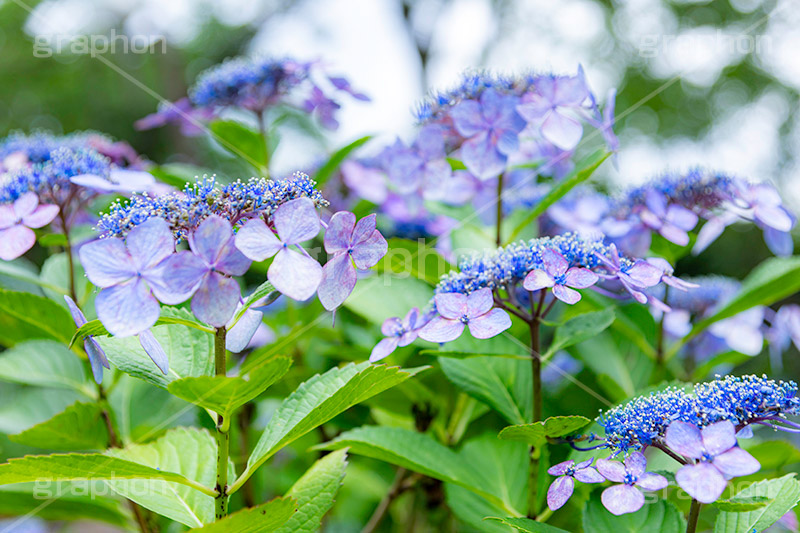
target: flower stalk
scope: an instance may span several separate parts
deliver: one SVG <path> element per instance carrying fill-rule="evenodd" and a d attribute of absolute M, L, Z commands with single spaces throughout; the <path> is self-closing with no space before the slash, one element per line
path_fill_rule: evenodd
<path fill-rule="evenodd" d="M 223 414 L 218 414 L 215 434 L 217 445 L 217 472 L 216 476 L 215 519 L 220 520 L 226 517 L 228 512 L 227 506 L 228 496 L 228 473 L 230 429 L 229 421 L 224 419 Z M 223 326 L 215 330 L 215 376 L 226 376 L 226 328 Z"/>

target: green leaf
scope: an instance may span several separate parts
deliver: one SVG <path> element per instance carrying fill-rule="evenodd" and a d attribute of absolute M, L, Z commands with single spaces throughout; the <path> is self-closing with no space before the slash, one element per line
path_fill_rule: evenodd
<path fill-rule="evenodd" d="M 744 280 L 740 290 L 735 297 L 723 305 L 711 316 L 695 324 L 690 333 L 673 346 L 668 355 L 670 357 L 677 353 L 683 345 L 713 324 L 719 321 L 733 316 L 753 307 L 761 305 L 770 305 L 800 291 L 800 255 L 791 257 L 773 257 L 766 260 L 756 267 Z"/>
<path fill-rule="evenodd" d="M 137 337 L 103 337 L 96 339 L 105 351 L 109 361 L 120 370 L 164 389 L 174 380 L 188 377 L 213 376 L 213 338 L 211 334 L 185 325 L 172 324 L 152 327 L 152 333 L 164 349 L 169 359 L 169 371 L 167 375 L 163 375 L 141 346 Z M 188 310 L 167 308 L 161 311 L 169 314 L 178 319 L 191 319 L 191 314 Z"/>
<path fill-rule="evenodd" d="M 508 513 L 520 515 L 520 511 L 508 507 L 502 499 L 493 494 L 485 487 L 487 480 L 478 474 L 453 451 L 434 440 L 429 435 L 401 428 L 380 426 L 363 426 L 343 433 L 330 442 L 317 446 L 317 449 L 330 450 L 349 449 L 349 453 L 362 455 L 390 463 L 443 481 L 461 486 L 470 490 L 501 507 Z"/>
<path fill-rule="evenodd" d="M 210 123 L 209 127 L 216 141 L 229 152 L 248 163 L 259 171 L 264 172 L 268 166 L 268 158 L 266 142 L 262 135 L 238 122 L 227 120 L 215 120 Z"/>
<path fill-rule="evenodd" d="M 257 302 L 263 298 L 269 296 L 268 301 L 272 300 L 272 301 L 280 295 L 275 289 L 269 281 L 265 281 L 260 285 L 245 299 L 241 309 L 239 309 L 234 318 L 233 325 L 235 325 L 248 310 Z"/>
<path fill-rule="evenodd" d="M 95 396 L 94 388 L 88 381 L 85 367 L 78 356 L 69 350 L 61 343 L 49 340 L 32 340 L 19 344 L 0 354 L 0 379 L 23 384 L 72 389 L 92 398 Z"/>
<path fill-rule="evenodd" d="M 761 471 L 782 469 L 785 466 L 800 462 L 800 451 L 793 445 L 789 442 L 784 440 L 769 440 L 747 447 L 747 451 L 757 459 L 761 465 Z"/>
<path fill-rule="evenodd" d="M 596 491 L 592 498 L 588 501 L 583 514 L 583 527 L 585 533 L 635 533 L 648 532 L 671 533 L 683 533 L 686 528 L 686 523 L 683 517 L 676 507 L 670 502 L 663 500 L 645 504 L 640 510 L 633 513 L 616 516 L 604 508 Z"/>
<path fill-rule="evenodd" d="M 42 286 L 46 295 L 60 305 L 65 305 L 64 296 L 69 294 L 68 265 L 68 261 L 66 253 L 58 253 L 47 258 L 42 266 L 40 273 L 40 286 Z M 74 280 L 77 296 L 76 300 L 79 302 L 85 302 L 92 288 L 86 277 L 82 266 L 76 257 L 74 263 Z"/>
<path fill-rule="evenodd" d="M 107 482 L 115 492 L 157 513 L 191 527 L 200 527 L 214 520 L 214 491 L 210 489 L 216 482 L 216 458 L 217 450 L 215 440 L 207 431 L 193 428 L 178 428 L 170 431 L 154 442 L 110 450 L 106 453 L 119 460 L 184 480 L 184 484 L 175 484 L 179 480 L 172 477 L 152 479 L 146 483 L 117 480 Z M 228 475 L 233 474 L 232 464 Z M 201 486 L 204 491 L 195 490 Z"/>
<path fill-rule="evenodd" d="M 275 533 L 313 533 L 320 530 L 323 517 L 332 506 L 345 474 L 346 461 L 346 450 L 338 450 L 327 455 L 316 462 L 291 488 L 285 496 L 296 499 L 297 505 L 297 512 Z"/>
<path fill-rule="evenodd" d="M 532 394 L 530 360 L 519 360 L 493 356 L 484 356 L 461 359 L 439 357 L 442 370 L 449 380 L 460 389 L 494 409 L 512 424 L 523 424 L 532 418 Z"/>
<path fill-rule="evenodd" d="M 388 240 L 389 250 L 377 265 L 378 272 L 388 272 L 400 275 L 410 275 L 433 286 L 437 284 L 442 275 L 455 268 L 433 247 L 425 243 L 423 239 L 416 241 L 394 237 Z"/>
<path fill-rule="evenodd" d="M 460 170 L 467 170 L 467 168 L 465 164 L 461 161 L 457 159 L 448 157 L 447 160 L 450 166 L 453 171 Z"/>
<path fill-rule="evenodd" d="M 512 530 L 501 524 L 485 519 L 490 516 L 501 516 L 508 513 L 500 506 L 492 503 L 475 493 L 463 487 L 450 483 L 445 483 L 445 493 L 447 505 L 458 519 L 475 530 L 486 533 L 508 533 Z"/>
<path fill-rule="evenodd" d="M 231 413 L 246 403 L 254 399 L 283 376 L 288 370 L 292 363 L 292 358 L 285 356 L 278 356 L 253 369 L 246 376 L 237 377 L 215 376 L 188 377 L 172 381 L 167 388 L 170 393 L 192 403 L 196 404 L 222 415 L 225 420 L 229 420 Z"/>
<path fill-rule="evenodd" d="M 538 448 L 547 443 L 548 438 L 554 439 L 572 434 L 584 427 L 592 421 L 582 416 L 557 416 L 547 418 L 546 420 L 533 423 L 519 425 L 509 426 L 505 428 L 499 433 L 498 438 L 505 440 L 521 441 Z"/>
<path fill-rule="evenodd" d="M 61 287 L 47 283 L 40 278 L 32 268 L 28 268 L 21 263 L 19 259 L 15 261 L 0 261 L 0 276 L 4 276 L 35 285 L 53 291 L 62 291 Z M 63 294 L 67 294 L 66 290 Z"/>
<path fill-rule="evenodd" d="M 397 367 L 388 367 L 384 365 L 374 365 L 366 362 L 356 365 L 351 363 L 341 368 L 334 368 L 321 375 L 317 375 L 302 384 L 277 408 L 248 460 L 247 468 L 231 487 L 231 493 L 238 489 L 255 470 L 281 448 L 353 406 L 404 381 L 416 373 L 420 369 L 409 369 L 402 371 Z"/>
<path fill-rule="evenodd" d="M 753 484 L 735 494 L 732 499 L 747 499 L 758 496 L 767 497 L 769 500 L 766 505 L 748 512 L 722 512 L 718 515 L 714 529 L 714 533 L 750 533 L 754 531 L 763 531 L 772 525 L 800 501 L 800 482 L 795 478 L 795 474 L 789 474 L 780 478 L 761 481 Z"/>
<path fill-rule="evenodd" d="M 344 306 L 374 324 L 381 325 L 386 318 L 393 317 L 403 317 L 413 307 L 423 308 L 432 297 L 432 289 L 427 283 L 411 277 L 403 278 L 393 277 L 385 274 L 360 280 L 356 289 L 345 302 Z"/>
<path fill-rule="evenodd" d="M 528 518 L 510 518 L 487 517 L 487 520 L 496 521 L 508 526 L 515 528 L 516 530 L 528 533 L 569 533 L 564 530 L 541 522 L 537 522 Z"/>
<path fill-rule="evenodd" d="M 527 509 L 529 492 L 528 487 L 530 456 L 529 447 L 523 443 L 503 441 L 497 439 L 494 433 L 487 433 L 466 442 L 458 453 L 461 463 L 469 466 L 481 481 L 479 486 L 502 502 L 505 509 L 516 509 L 523 512 Z"/>
<path fill-rule="evenodd" d="M 87 494 L 87 487 L 79 487 L 82 492 L 78 494 L 63 490 L 65 483 L 58 484 L 59 492 L 55 484 L 38 483 L 32 486 L 18 485 L 0 488 L 0 516 L 17 516 L 34 515 L 45 520 L 64 521 L 87 520 L 99 520 L 123 529 L 129 526 L 129 517 L 121 502 L 106 498 L 99 497 L 95 494 Z"/>
<path fill-rule="evenodd" d="M 101 415 L 101 409 L 98 403 L 82 403 L 78 402 L 70 406 L 64 411 L 50 419 L 34 426 L 16 435 L 8 435 L 11 441 L 35 447 L 56 450 L 68 451 L 83 450 L 105 450 L 108 445 L 108 432 Z"/>
<path fill-rule="evenodd" d="M 755 510 L 765 506 L 772 500 L 766 496 L 752 496 L 750 497 L 736 497 L 725 500 L 719 500 L 711 504 L 722 511 L 735 513 L 742 512 L 747 512 Z"/>
<path fill-rule="evenodd" d="M 194 184 L 199 176 L 214 174 L 212 170 L 185 163 L 169 163 L 150 168 L 148 171 L 160 181 L 176 188 L 182 190 L 187 183 Z"/>
<path fill-rule="evenodd" d="M 565 323 L 556 329 L 554 338 L 551 344 L 541 358 L 548 359 L 561 350 L 589 339 L 595 337 L 610 326 L 616 317 L 613 309 L 609 308 L 600 311 L 596 311 L 582 314 L 570 319 Z"/>
<path fill-rule="evenodd" d="M 10 385 L 6 384 L 1 390 L 10 392 L 7 397 L 0 399 L 0 433 L 12 434 L 21 432 L 35 425 L 46 421 L 64 410 L 70 405 L 86 397 L 71 388 L 60 389 Z"/>
<path fill-rule="evenodd" d="M 333 174 L 337 171 L 340 166 L 349 156 L 353 152 L 371 140 L 374 136 L 368 135 L 363 137 L 359 138 L 334 152 L 326 163 L 321 166 L 314 176 L 314 178 L 317 183 L 318 187 L 327 182 Z"/>
<path fill-rule="evenodd" d="M 507 242 L 512 242 L 528 225 L 532 223 L 552 205 L 563 197 L 576 186 L 587 180 L 602 163 L 613 154 L 601 149 L 589 156 L 585 159 L 577 164 L 574 170 L 567 176 L 556 184 L 539 202 L 525 219 L 513 231 Z"/>
<path fill-rule="evenodd" d="M 74 323 L 66 308 L 47 298 L 28 293 L 11 291 L 0 289 L 0 345 L 9 347 L 21 342 L 32 339 L 50 339 L 68 343 L 75 329 Z"/>
<path fill-rule="evenodd" d="M 297 511 L 296 501 L 291 498 L 276 498 L 266 503 L 252 508 L 244 509 L 230 515 L 223 519 L 200 528 L 192 528 L 190 532 L 217 533 L 272 533 L 285 524 Z"/>

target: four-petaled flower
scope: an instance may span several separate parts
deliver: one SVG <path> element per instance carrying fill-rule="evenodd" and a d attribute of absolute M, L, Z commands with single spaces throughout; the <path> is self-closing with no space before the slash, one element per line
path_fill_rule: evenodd
<path fill-rule="evenodd" d="M 554 476 L 558 476 L 549 487 L 547 495 L 547 500 L 548 506 L 551 511 L 555 511 L 563 506 L 571 496 L 574 490 L 574 480 L 576 479 L 581 482 L 586 483 L 602 483 L 606 479 L 591 466 L 593 459 L 589 459 L 576 464 L 576 462 L 571 460 L 556 464 L 548 469 L 548 473 Z"/>
<path fill-rule="evenodd" d="M 605 265 L 608 269 L 611 276 L 617 278 L 623 286 L 631 295 L 634 299 L 640 303 L 647 303 L 648 297 L 642 290 L 657 285 L 661 280 L 665 270 L 645 260 L 637 260 L 631 264 L 623 265 L 616 246 L 612 243 L 609 247 L 608 257 L 603 254 L 595 254 Z"/>
<path fill-rule="evenodd" d="M 173 292 L 192 296 L 191 309 L 197 318 L 217 328 L 224 326 L 233 315 L 240 300 L 240 288 L 238 282 L 230 276 L 244 275 L 250 265 L 251 261 L 235 247 L 232 227 L 228 221 L 216 215 L 212 215 L 205 219 L 187 239 L 191 251 L 185 250 L 177 253 L 167 261 L 164 271 L 164 281 Z"/>
<path fill-rule="evenodd" d="M 510 95 L 504 95 L 493 89 L 487 89 L 480 95 L 480 101 L 464 100 L 455 105 L 450 112 L 457 133 L 466 139 L 461 146 L 462 161 L 470 172 L 481 180 L 495 177 L 503 172 L 509 155 L 515 152 L 519 146 L 518 134 L 524 129 L 526 122 L 516 111 L 518 98 Z"/>
<path fill-rule="evenodd" d="M 578 74 L 574 76 L 549 76 L 541 78 L 536 85 L 537 91 L 525 97 L 526 102 L 517 107 L 518 112 L 531 123 L 538 125 L 543 137 L 557 147 L 563 150 L 571 150 L 575 148 L 582 136 L 583 129 L 581 123 L 575 116 L 576 112 L 581 110 L 582 104 L 589 98 L 590 93 L 584 77 L 583 70 L 579 68 Z"/>
<path fill-rule="evenodd" d="M 318 296 L 325 309 L 332 310 L 340 306 L 350 294 L 355 286 L 357 278 L 356 268 L 367 269 L 375 265 L 388 251 L 388 243 L 376 228 L 376 214 L 362 218 L 357 224 L 354 213 L 340 211 L 332 216 L 325 234 L 324 241 L 325 250 L 333 256 L 322 269 L 322 275 L 318 290 Z"/>
<path fill-rule="evenodd" d="M 735 427 L 732 422 L 725 420 L 707 426 L 701 430 L 695 425 L 680 421 L 672 422 L 667 428 L 665 440 L 667 446 L 673 451 L 689 459 L 695 459 L 695 463 L 685 465 L 677 471 L 675 478 L 679 486 L 693 498 L 702 503 L 711 503 L 717 500 L 726 488 L 728 478 L 753 474 L 760 469 L 760 464 L 752 455 L 737 446 Z"/>
<path fill-rule="evenodd" d="M 322 276 L 322 268 L 317 261 L 308 256 L 299 244 L 315 237 L 319 233 L 320 221 L 313 202 L 309 198 L 301 197 L 285 203 L 277 208 L 273 218 L 274 226 L 277 232 L 277 237 L 261 219 L 254 219 L 246 223 L 237 233 L 235 239 L 236 247 L 246 256 L 255 261 L 262 261 L 270 257 L 275 256 L 268 270 L 268 280 L 278 291 L 295 300 L 305 300 L 312 296 L 319 286 Z M 303 253 L 289 249 L 290 245 L 298 246 Z"/>
<path fill-rule="evenodd" d="M 668 485 L 668 479 L 658 474 L 646 472 L 646 457 L 640 452 L 634 452 L 622 462 L 605 459 L 598 460 L 596 468 L 607 480 L 622 484 L 612 486 L 605 489 L 601 496 L 602 503 L 611 513 L 618 515 L 635 512 L 643 506 L 645 499 L 643 494 L 636 487 L 649 491 L 661 490 Z"/>
<path fill-rule="evenodd" d="M 440 316 L 433 319 L 419 331 L 419 337 L 427 341 L 441 343 L 455 340 L 463 333 L 465 326 L 469 327 L 470 332 L 475 338 L 484 339 L 492 337 L 511 327 L 511 319 L 503 309 L 493 309 L 493 297 L 490 289 L 484 288 L 466 295 L 459 293 L 440 293 L 435 296 L 436 309 Z"/>
<path fill-rule="evenodd" d="M 23 194 L 12 204 L 0 205 L 0 259 L 9 261 L 21 256 L 33 246 L 36 240 L 35 234 L 31 228 L 40 228 L 51 222 L 58 213 L 59 209 L 57 205 L 40 205 L 37 195 L 31 191 Z"/>
<path fill-rule="evenodd" d="M 690 239 L 687 232 L 693 229 L 698 224 L 698 217 L 695 213 L 684 207 L 676 204 L 667 205 L 667 201 L 662 194 L 650 188 L 646 193 L 645 200 L 646 205 L 639 214 L 641 221 L 650 228 L 656 231 L 669 241 L 681 246 L 687 245 Z"/>
<path fill-rule="evenodd" d="M 375 362 L 385 358 L 389 355 L 398 347 L 403 347 L 412 343 L 418 337 L 419 329 L 423 326 L 419 323 L 424 321 L 424 316 L 420 316 L 418 308 L 414 306 L 406 315 L 402 321 L 396 317 L 392 317 L 385 320 L 380 330 L 386 337 L 379 342 L 372 350 L 369 360 Z"/>
<path fill-rule="evenodd" d="M 400 194 L 406 194 L 414 192 L 421 188 L 424 194 L 430 189 L 436 190 L 452 176 L 452 169 L 446 158 L 445 142 L 441 126 L 437 125 L 428 125 L 419 132 L 413 146 L 409 149 L 399 140 L 392 146 L 386 149 L 382 155 L 388 176 Z"/>
<path fill-rule="evenodd" d="M 582 289 L 589 287 L 598 281 L 599 277 L 589 269 L 578 267 L 569 268 L 569 263 L 565 257 L 559 253 L 548 248 L 542 252 L 542 258 L 544 265 L 544 269 L 533 269 L 525 278 L 523 284 L 524 288 L 529 291 L 535 291 L 551 287 L 556 298 L 569 304 L 574 304 L 581 299 L 581 294 L 572 288 Z"/>

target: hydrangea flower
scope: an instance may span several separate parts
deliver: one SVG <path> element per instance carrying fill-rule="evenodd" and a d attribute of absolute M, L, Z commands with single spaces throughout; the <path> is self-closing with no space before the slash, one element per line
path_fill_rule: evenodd
<path fill-rule="evenodd" d="M 87 335 L 84 339 L 84 348 L 89 360 L 95 382 L 101 384 L 103 377 L 103 367 L 110 369 L 109 363 L 104 351 L 93 337 L 92 335 Z M 64 299 L 69 309 L 70 313 L 77 328 L 81 327 L 87 323 L 85 316 L 74 301 L 74 300 L 65 294 Z"/>
<path fill-rule="evenodd" d="M 648 227 L 656 231 L 666 239 L 680 246 L 688 245 L 690 239 L 687 232 L 692 230 L 697 224 L 699 218 L 696 214 L 682 206 L 674 204 L 668 205 L 664 196 L 653 189 L 647 191 L 645 197 L 646 207 L 642 208 L 639 214 L 641 221 Z"/>
<path fill-rule="evenodd" d="M 0 259 L 7 261 L 20 257 L 34 245 L 36 240 L 35 234 L 31 228 L 40 228 L 48 224 L 55 218 L 59 211 L 58 205 L 40 205 L 37 195 L 31 191 L 21 195 L 11 204 L 0 205 Z"/>
<path fill-rule="evenodd" d="M 549 487 L 547 494 L 547 503 L 550 510 L 555 511 L 563 506 L 571 496 L 574 490 L 574 484 L 575 480 L 585 483 L 603 483 L 606 479 L 596 470 L 591 466 L 594 459 L 589 459 L 576 464 L 573 460 L 565 461 L 552 466 L 548 470 L 548 474 L 558 476 Z"/>
<path fill-rule="evenodd" d="M 760 465 L 756 459 L 746 451 L 737 446 L 735 426 L 729 421 L 725 420 L 706 426 L 701 430 L 696 425 L 680 421 L 672 422 L 667 429 L 665 440 L 670 449 L 688 459 L 694 459 L 695 463 L 685 465 L 677 471 L 675 478 L 680 487 L 700 503 L 711 503 L 717 500 L 726 488 L 728 478 L 753 474 L 760 469 Z"/>
<path fill-rule="evenodd" d="M 217 328 L 224 326 L 233 315 L 240 300 L 240 290 L 238 282 L 230 276 L 244 275 L 251 263 L 236 247 L 231 224 L 217 215 L 211 215 L 202 222 L 188 238 L 190 251 L 185 250 L 177 253 L 167 260 L 163 270 L 163 281 L 173 293 L 192 296 L 191 309 L 197 318 Z"/>
<path fill-rule="evenodd" d="M 562 150 L 571 150 L 575 148 L 583 135 L 583 128 L 575 113 L 589 97 L 590 93 L 582 70 L 579 66 L 578 74 L 574 76 L 545 76 L 537 80 L 535 92 L 527 94 L 523 97 L 524 102 L 517 107 L 517 111 L 531 124 L 539 129 L 543 137 Z"/>
<path fill-rule="evenodd" d="M 606 254 L 598 254 L 598 258 L 606 265 L 611 275 L 617 279 L 638 303 L 645 303 L 649 300 L 643 290 L 655 286 L 662 280 L 664 270 L 645 260 L 640 260 L 623 262 L 616 246 L 611 243 Z"/>
<path fill-rule="evenodd" d="M 412 343 L 419 335 L 419 329 L 425 324 L 427 319 L 424 315 L 420 315 L 418 307 L 413 307 L 406 315 L 402 321 L 396 317 L 392 317 L 385 320 L 381 328 L 381 332 L 387 337 L 381 340 L 373 349 L 369 357 L 370 362 L 376 362 L 388 356 L 398 347 L 403 347 Z"/>
<path fill-rule="evenodd" d="M 542 252 L 542 258 L 544 265 L 544 269 L 534 269 L 526 277 L 523 284 L 524 288 L 530 291 L 535 291 L 547 288 L 552 288 L 554 296 L 567 304 L 575 304 L 581 299 L 581 295 L 572 288 L 582 289 L 588 288 L 599 280 L 598 275 L 586 268 L 574 267 L 570 268 L 569 263 L 562 255 L 552 249 L 547 249 Z"/>
<path fill-rule="evenodd" d="M 505 311 L 497 308 L 493 309 L 493 297 L 490 289 L 480 289 L 468 295 L 453 293 L 440 293 L 435 296 L 436 309 L 440 316 L 434 318 L 419 331 L 419 337 L 430 342 L 449 342 L 456 339 L 463 333 L 465 326 L 469 327 L 470 332 L 475 338 L 484 339 L 492 337 L 511 327 L 511 319 Z"/>
<path fill-rule="evenodd" d="M 348 212 L 337 212 L 331 218 L 324 237 L 324 245 L 327 252 L 333 255 L 322 269 L 322 275 L 318 290 L 319 300 L 327 310 L 332 310 L 340 306 L 351 293 L 357 281 L 356 268 L 367 269 L 375 265 L 387 252 L 388 244 L 376 227 L 376 214 L 362 218 L 357 224 L 355 214 Z"/>
<path fill-rule="evenodd" d="M 320 221 L 313 202 L 307 198 L 297 198 L 278 207 L 272 220 L 277 233 L 277 237 L 261 219 L 249 220 L 237 233 L 235 239 L 236 247 L 247 257 L 255 261 L 262 261 L 270 257 L 275 256 L 268 270 L 268 279 L 277 290 L 294 300 L 305 300 L 312 296 L 317 289 L 322 278 L 322 267 L 299 246 L 302 242 L 312 239 L 319 233 Z M 302 253 L 289 249 L 290 245 L 298 246 Z"/>
<path fill-rule="evenodd" d="M 645 499 L 643 493 L 635 487 L 648 491 L 654 491 L 664 489 L 668 484 L 668 479 L 658 474 L 646 472 L 646 457 L 640 452 L 634 452 L 622 462 L 605 459 L 597 460 L 597 470 L 608 480 L 620 484 L 606 488 L 601 495 L 601 500 L 604 506 L 614 515 L 618 515 L 636 512 L 644 505 Z"/>
<path fill-rule="evenodd" d="M 397 192 L 401 194 L 407 194 L 422 188 L 423 194 L 429 190 L 436 190 L 441 183 L 445 183 L 452 176 L 452 169 L 446 158 L 444 135 L 440 125 L 427 125 L 419 131 L 412 147 L 408 148 L 399 140 L 384 151 L 382 155 L 383 165 L 391 182 L 395 185 Z"/>
<path fill-rule="evenodd" d="M 130 231 L 126 238 L 110 238 L 94 241 L 82 246 L 79 251 L 79 257 L 89 280 L 101 290 L 97 296 L 95 302 L 98 317 L 109 332 L 120 337 L 138 334 L 152 327 L 158 318 L 160 311 L 159 300 L 168 304 L 176 304 L 186 299 L 185 295 L 175 292 L 166 286 L 163 278 L 165 261 L 174 253 L 174 239 L 165 221 L 155 218 L 147 221 Z"/>

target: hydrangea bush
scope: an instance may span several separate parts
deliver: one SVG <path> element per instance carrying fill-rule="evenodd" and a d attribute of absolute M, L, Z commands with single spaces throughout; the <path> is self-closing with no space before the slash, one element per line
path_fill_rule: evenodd
<path fill-rule="evenodd" d="M 614 90 L 600 103 L 580 66 L 574 74 L 468 72 L 455 88 L 433 92 L 415 108 L 415 135 L 385 144 L 366 136 L 319 158 L 320 164 L 279 178 L 270 171 L 279 109 L 291 108 L 324 129 L 338 126 L 341 97 L 368 102 L 345 78 L 329 75 L 320 62 L 259 57 L 230 59 L 200 75 L 186 97 L 137 122 L 141 130 L 177 122 L 185 135 L 204 136 L 251 168 L 253 175 L 200 174 L 187 181 L 136 153 L 132 146 L 99 133 L 11 133 L 0 142 L 0 389 L 9 407 L 0 409 L 2 514 L 21 517 L 32 510 L 48 520 L 99 520 L 121 529 L 152 531 L 407 531 L 416 527 L 488 532 L 635 531 L 745 533 L 797 529 L 800 452 L 791 437 L 800 432 L 800 395 L 791 374 L 800 344 L 800 259 L 793 255 L 794 215 L 770 183 L 689 166 L 624 190 L 600 186 L 592 175 L 620 146 L 614 132 Z M 731 234 L 733 227 L 763 231 L 762 260 L 743 280 L 700 266 Z"/>

